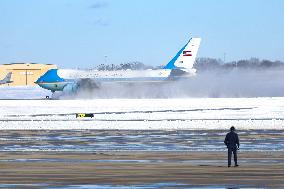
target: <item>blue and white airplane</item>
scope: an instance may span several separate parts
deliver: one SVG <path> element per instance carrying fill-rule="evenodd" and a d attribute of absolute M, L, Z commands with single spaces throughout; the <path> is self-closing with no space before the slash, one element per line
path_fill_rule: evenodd
<path fill-rule="evenodd" d="M 191 38 L 178 52 L 173 58 L 163 69 L 151 70 L 128 70 L 106 71 L 70 71 L 74 73 L 69 74 L 69 78 L 63 78 L 59 76 L 65 70 L 52 69 L 48 71 L 35 82 L 37 84 L 41 87 L 49 90 L 53 93 L 56 91 L 76 91 L 80 87 L 80 83 L 82 83 L 82 80 L 90 79 L 95 82 L 101 84 L 106 82 L 125 83 L 157 83 L 171 81 L 178 77 L 173 76 L 173 73 L 183 73 L 182 77 L 190 77 L 195 75 L 196 71 L 193 67 L 201 40 L 201 38 Z"/>

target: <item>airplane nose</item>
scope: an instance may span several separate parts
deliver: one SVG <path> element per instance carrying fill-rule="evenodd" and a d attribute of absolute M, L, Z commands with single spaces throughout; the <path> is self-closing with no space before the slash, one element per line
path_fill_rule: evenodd
<path fill-rule="evenodd" d="M 44 75 L 42 76 L 41 76 L 33 83 L 38 84 L 40 84 L 38 83 L 44 82 L 45 78 L 45 75 Z"/>
<path fill-rule="evenodd" d="M 40 78 L 38 79 L 33 83 L 38 84 L 40 83 Z"/>
<path fill-rule="evenodd" d="M 39 85 L 43 82 L 44 82 L 43 76 L 41 76 L 41 77 L 37 79 L 34 83 Z"/>

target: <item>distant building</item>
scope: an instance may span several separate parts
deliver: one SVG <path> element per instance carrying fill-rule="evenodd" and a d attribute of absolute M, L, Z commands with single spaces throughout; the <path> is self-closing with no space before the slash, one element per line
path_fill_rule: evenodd
<path fill-rule="evenodd" d="M 56 69 L 57 67 L 56 65 L 50 64 L 46 64 L 28 63 L 13 63 L 9 64 L 6 64 L 0 65 L 0 79 L 2 79 L 8 74 L 6 73 L 12 72 L 12 75 L 11 80 L 14 82 L 9 84 L 5 84 L 7 87 L 7 85 L 12 86 L 31 86 L 35 85 L 35 81 L 42 75 L 47 71 L 50 69 Z"/>

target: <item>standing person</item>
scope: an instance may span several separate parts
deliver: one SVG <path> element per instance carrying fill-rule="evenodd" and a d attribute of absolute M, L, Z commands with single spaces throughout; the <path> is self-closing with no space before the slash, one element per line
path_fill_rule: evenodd
<path fill-rule="evenodd" d="M 237 161 L 237 150 L 239 150 L 239 139 L 238 135 L 235 131 L 235 127 L 233 125 L 230 129 L 230 130 L 229 134 L 228 132 L 225 138 L 224 142 L 228 149 L 228 167 L 232 166 L 231 165 L 231 161 L 232 151 L 234 155 L 235 168 L 236 167 L 238 166 Z"/>

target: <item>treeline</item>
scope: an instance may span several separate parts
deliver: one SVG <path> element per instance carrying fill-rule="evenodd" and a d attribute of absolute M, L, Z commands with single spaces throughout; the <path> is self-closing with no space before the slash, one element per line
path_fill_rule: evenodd
<path fill-rule="evenodd" d="M 199 58 L 195 60 L 197 61 L 196 62 L 193 67 L 199 71 L 213 70 L 222 69 L 229 69 L 227 70 L 239 68 L 240 69 L 253 69 L 257 70 L 266 69 L 274 69 L 272 68 L 280 69 L 284 69 L 284 62 L 279 61 L 261 60 L 260 60 L 256 58 L 252 58 L 247 60 L 231 61 L 233 62 L 224 63 L 221 59 L 207 58 Z M 106 64 L 102 64 L 98 65 L 95 69 L 101 71 L 127 70 L 129 69 L 132 70 L 137 70 L 158 69 L 165 67 L 163 66 L 154 66 L 156 67 L 145 65 L 144 63 L 137 61 L 132 61 L 134 62 L 130 62 L 122 63 L 118 65 L 112 64 L 108 65 Z"/>
<path fill-rule="evenodd" d="M 201 71 L 205 70 L 224 69 L 237 69 L 235 68 L 242 69 L 253 69 L 257 70 L 268 69 L 275 69 L 273 68 L 280 69 L 284 69 L 284 62 L 279 61 L 261 60 L 257 59 L 259 58 L 253 58 L 246 60 L 233 61 L 231 62 L 225 63 L 221 60 L 220 59 L 206 58 L 198 58 L 194 66 L 197 70 Z"/>
<path fill-rule="evenodd" d="M 127 69 L 134 70 L 141 70 L 154 69 L 154 67 L 150 66 L 148 66 L 144 64 L 141 62 L 137 61 L 133 61 L 133 62 L 122 63 L 118 65 L 112 64 L 108 65 L 106 64 L 102 64 L 98 65 L 95 69 L 101 71 L 106 71 L 123 70 L 129 70 Z"/>

